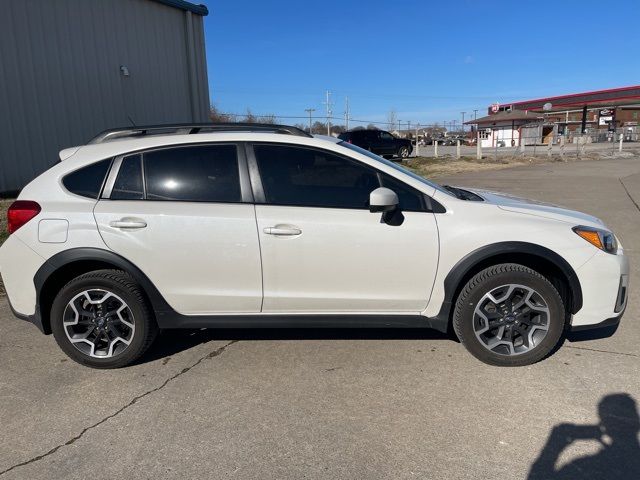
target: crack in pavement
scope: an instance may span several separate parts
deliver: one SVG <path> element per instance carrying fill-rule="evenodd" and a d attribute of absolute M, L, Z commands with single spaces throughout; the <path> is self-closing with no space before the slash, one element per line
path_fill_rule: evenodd
<path fill-rule="evenodd" d="M 171 382 L 189 371 L 207 359 L 213 358 L 220 355 L 231 345 L 238 342 L 238 340 L 233 340 L 201 357 L 196 362 L 189 366 L 184 368 L 180 371 L 167 379 L 162 384 L 135 397 L 128 403 L 113 413 L 103 418 L 94 424 L 84 428 L 81 432 L 64 443 L 58 445 L 45 453 L 14 465 L 0 472 L 0 477 L 17 468 L 34 463 L 55 453 L 60 449 L 65 446 L 71 445 L 84 436 L 89 431 L 99 426 L 109 420 L 117 416 L 127 409 L 135 404 L 140 400 L 149 395 L 162 389 Z"/>
<path fill-rule="evenodd" d="M 640 355 L 631 353 L 619 352 L 606 350 L 596 349 L 584 347 L 580 347 L 568 345 L 564 345 L 566 346 L 563 348 L 568 348 L 589 351 L 601 353 L 605 353 L 618 355 L 636 357 L 640 357 Z"/>
<path fill-rule="evenodd" d="M 634 205 L 639 212 L 640 210 L 640 205 L 637 203 L 628 190 L 625 184 L 624 183 L 622 178 L 619 178 L 618 180 L 625 191 L 627 195 Z"/>

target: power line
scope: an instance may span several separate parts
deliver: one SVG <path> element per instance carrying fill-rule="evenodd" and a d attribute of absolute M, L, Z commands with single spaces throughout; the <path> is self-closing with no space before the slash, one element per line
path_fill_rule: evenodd
<path fill-rule="evenodd" d="M 254 114 L 256 118 L 265 117 L 287 120 L 314 120 L 323 121 L 321 120 L 343 121 L 344 117 L 328 116 L 313 116 L 312 113 L 317 109 L 308 109 L 303 110 L 308 113 L 311 110 L 310 115 L 287 115 L 265 114 Z M 349 122 L 353 123 L 364 124 L 381 125 L 388 126 L 389 122 L 364 119 L 356 119 L 349 116 Z M 448 125 L 450 129 L 453 122 L 444 121 L 431 123 L 425 122 L 419 122 L 422 128 L 426 128 L 439 127 Z M 225 112 L 220 112 L 220 115 L 224 115 L 236 119 L 240 119 L 247 115 L 243 113 Z M 400 122 L 404 122 L 401 119 Z"/>

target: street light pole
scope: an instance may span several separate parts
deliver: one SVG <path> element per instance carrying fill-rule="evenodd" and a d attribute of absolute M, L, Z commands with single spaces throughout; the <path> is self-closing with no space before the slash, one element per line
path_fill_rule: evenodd
<path fill-rule="evenodd" d="M 462 116 L 462 129 L 464 133 L 464 127 L 465 129 L 464 125 L 465 115 L 466 112 L 462 111 L 464 112 L 461 112 Z"/>

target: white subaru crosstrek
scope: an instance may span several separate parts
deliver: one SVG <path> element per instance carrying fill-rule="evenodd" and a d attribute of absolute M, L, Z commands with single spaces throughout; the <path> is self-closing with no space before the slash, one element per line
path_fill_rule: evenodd
<path fill-rule="evenodd" d="M 104 132 L 86 145 L 61 151 L 58 163 L 27 185 L 7 212 L 10 235 L 0 250 L 0 270 L 14 314 L 36 325 L 45 334 L 52 333 L 61 349 L 75 361 L 97 368 L 122 367 L 142 356 L 160 329 L 215 327 L 427 327 L 446 332 L 451 330 L 474 356 L 491 365 L 512 366 L 532 364 L 550 354 L 567 331 L 605 327 L 614 331 L 626 306 L 629 264 L 615 236 L 597 217 L 492 192 L 439 186 L 361 148 L 336 139 L 312 137 L 297 128 L 271 125 L 203 124 L 120 129 Z"/>

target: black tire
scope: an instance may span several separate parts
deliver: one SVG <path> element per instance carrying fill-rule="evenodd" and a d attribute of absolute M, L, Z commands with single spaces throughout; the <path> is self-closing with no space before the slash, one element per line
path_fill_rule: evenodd
<path fill-rule="evenodd" d="M 549 280 L 537 272 L 527 267 L 517 264 L 508 263 L 493 266 L 483 270 L 470 279 L 459 294 L 455 307 L 453 318 L 453 328 L 459 339 L 469 352 L 484 363 L 497 366 L 521 366 L 533 364 L 543 359 L 551 353 L 559 343 L 563 334 L 567 316 L 561 296 Z M 541 296 L 548 308 L 548 331 L 538 344 L 519 354 L 497 353 L 491 350 L 477 337 L 474 325 L 476 321 L 476 308 L 485 295 L 503 286 L 512 284 L 521 285 L 531 289 Z M 498 317 L 502 314 L 497 312 Z"/>
<path fill-rule="evenodd" d="M 59 292 L 53 302 L 51 313 L 51 326 L 54 337 L 61 349 L 73 360 L 81 364 L 94 368 L 106 369 L 123 367 L 130 364 L 143 355 L 153 342 L 158 332 L 157 325 L 141 289 L 129 275 L 119 270 L 98 270 L 78 276 L 66 284 Z M 131 333 L 130 343 L 119 353 L 107 358 L 98 358 L 82 352 L 71 341 L 68 337 L 63 322 L 65 311 L 69 302 L 80 293 L 91 289 L 104 290 L 116 295 L 123 300 L 131 311 L 134 329 Z"/>
<path fill-rule="evenodd" d="M 398 151 L 397 156 L 402 159 L 405 159 L 409 157 L 410 151 L 409 153 L 409 148 L 405 146 L 402 146 Z"/>

